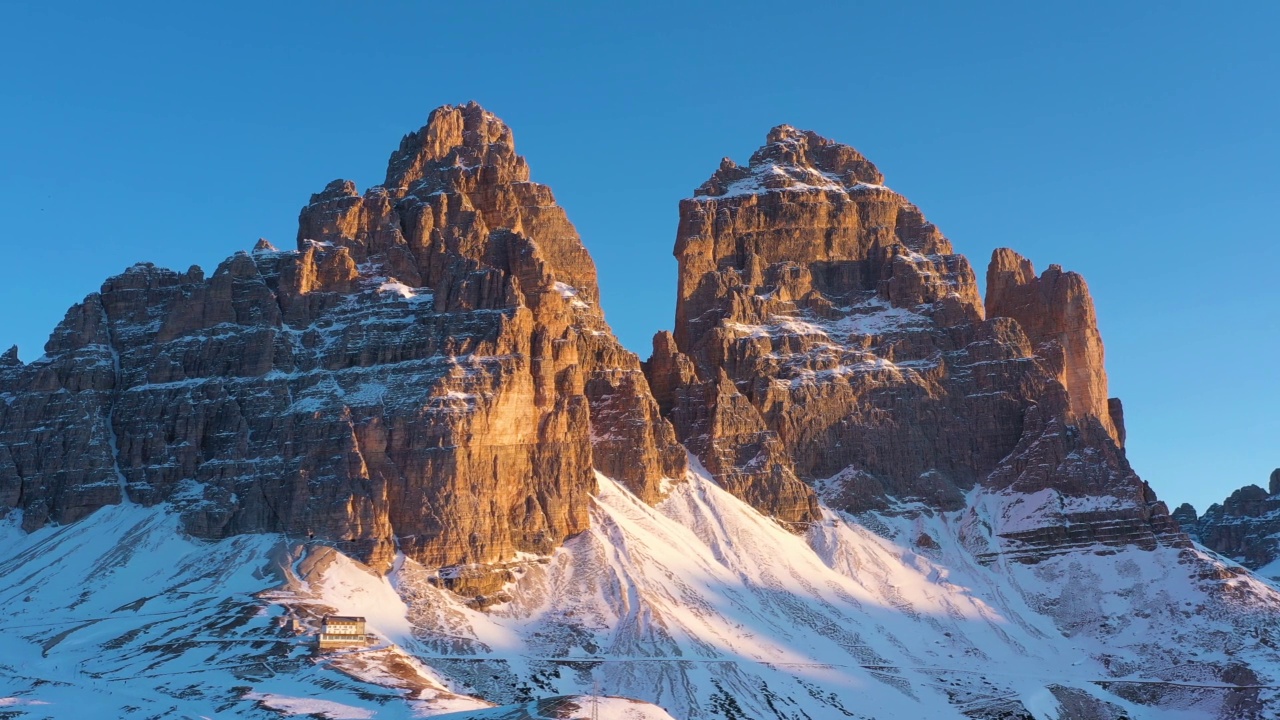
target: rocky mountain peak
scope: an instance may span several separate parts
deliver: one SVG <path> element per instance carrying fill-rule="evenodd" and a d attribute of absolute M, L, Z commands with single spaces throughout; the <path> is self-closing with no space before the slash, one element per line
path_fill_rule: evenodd
<path fill-rule="evenodd" d="M 834 142 L 811 131 L 798 130 L 790 125 L 779 125 L 769 131 L 766 144 L 753 153 L 747 167 L 741 167 L 728 158 L 723 159 L 720 167 L 707 182 L 695 190 L 694 197 L 750 194 L 762 190 L 797 189 L 852 189 L 860 186 L 882 186 L 884 177 L 873 164 L 852 147 Z"/>
<path fill-rule="evenodd" d="M 405 136 L 389 160 L 385 185 L 398 198 L 413 190 L 418 183 L 446 183 L 460 175 L 475 175 L 491 182 L 523 182 L 529 180 L 529 169 L 524 159 L 516 155 L 512 131 L 493 114 L 473 101 L 461 106 L 446 105 L 434 110 L 422 128 Z"/>
<path fill-rule="evenodd" d="M 761 314 L 760 303 L 772 300 L 843 304 L 857 294 L 872 292 L 896 307 L 930 306 L 930 312 L 948 323 L 964 322 L 981 317 L 982 304 L 971 267 L 963 256 L 954 254 L 950 241 L 911 202 L 883 185 L 881 173 L 856 150 L 809 132 L 781 125 L 769 133 L 766 144 L 755 152 L 746 168 L 726 158 L 711 178 L 681 203 L 675 253 L 680 262 L 679 298 L 674 336 L 682 348 L 722 316 L 718 300 L 731 286 L 777 286 L 779 294 L 740 298 L 738 309 L 755 318 Z"/>
<path fill-rule="evenodd" d="M 1198 515 L 1194 507 L 1189 503 L 1184 502 L 1180 505 L 1171 513 L 1171 517 L 1179 523 L 1179 525 L 1190 532 L 1194 532 L 1194 527 L 1198 520 Z"/>
<path fill-rule="evenodd" d="M 264 238 L 259 238 L 255 244 L 252 252 L 256 254 L 259 253 L 270 253 L 279 252 L 278 248 Z"/>
<path fill-rule="evenodd" d="M 996 248 L 993 252 L 988 268 L 987 278 L 989 286 L 987 294 L 990 294 L 990 283 L 997 282 L 1002 290 L 1005 284 L 1024 285 L 1034 282 L 1037 274 L 1031 261 L 1010 248 Z"/>
<path fill-rule="evenodd" d="M 519 296 L 529 303 L 535 294 L 551 292 L 558 281 L 570 287 L 581 304 L 598 309 L 599 294 L 594 263 L 548 187 L 530 181 L 526 159 L 516 155 L 511 131 L 495 116 L 473 102 L 462 106 L 444 106 L 432 112 L 424 128 L 405 136 L 389 161 L 385 186 L 373 186 L 361 196 L 352 182 L 336 179 L 315 195 L 299 215 L 298 250 L 303 251 L 307 240 L 348 248 L 354 262 L 411 286 L 449 285 L 449 291 L 437 294 L 437 303 L 500 307 Z M 462 296 L 457 295 L 451 280 L 460 272 L 474 274 Z M 503 284 L 516 277 L 510 289 Z"/>
<path fill-rule="evenodd" d="M 1268 490 L 1256 484 L 1246 485 L 1234 491 L 1222 503 L 1214 503 L 1197 518 L 1192 510 L 1190 517 L 1176 518 L 1190 534 L 1207 547 L 1256 570 L 1268 565 L 1280 558 L 1280 468 L 1270 474 Z"/>
<path fill-rule="evenodd" d="M 1257 514 L 1258 504 L 1266 500 L 1270 495 L 1267 490 L 1256 484 L 1252 484 L 1240 488 L 1233 492 L 1223 504 L 1224 510 L 1228 515 L 1237 516 Z"/>
<path fill-rule="evenodd" d="M 215 538 L 259 531 L 322 539 L 384 571 L 396 550 L 431 567 L 469 566 L 444 582 L 473 595 L 491 591 L 509 578 L 499 564 L 521 553 L 545 554 L 585 528 L 597 471 L 622 482 L 643 501 L 656 502 L 667 485 L 685 479 L 686 456 L 650 393 L 637 357 L 620 346 L 599 309 L 594 263 L 549 188 L 532 182 L 503 122 L 473 103 L 440 108 L 391 155 L 389 189 L 377 185 L 361 194 L 350 180 L 333 180 L 301 209 L 296 249 L 281 251 L 264 240 L 224 260 L 207 280 L 197 268 L 184 274 L 142 263 L 130 268 L 70 310 L 47 344 L 46 358 L 25 367 L 0 358 L 0 446 L 18 449 L 0 453 L 0 503 L 22 509 L 25 528 L 73 521 L 126 497 L 142 505 L 173 502 L 192 535 Z"/>
<path fill-rule="evenodd" d="M 817 518 L 816 501 L 805 482 L 837 474 L 852 465 L 860 444 L 878 442 L 845 413 L 858 413 L 860 391 L 845 392 L 846 368 L 879 367 L 889 357 L 913 363 L 943 351 L 932 342 L 890 340 L 904 322 L 947 327 L 979 320 L 983 311 L 971 267 L 913 204 L 883 185 L 881 172 L 856 149 L 784 124 L 771 130 L 745 168 L 726 158 L 710 179 L 681 204 L 675 251 L 680 265 L 675 332 L 655 338 L 655 353 L 648 364 L 650 383 L 689 449 L 733 493 L 783 521 L 801 525 Z M 954 481 L 917 482 L 930 467 L 894 452 L 872 464 L 896 476 L 909 475 L 911 497 L 943 497 L 952 504 L 960 497 Z M 886 493 L 880 479 L 869 480 L 862 508 L 882 502 Z"/>
<path fill-rule="evenodd" d="M 1106 397 L 1106 378 L 1093 304 L 1082 278 L 1055 265 L 1038 277 L 1031 262 L 1009 249 L 993 254 L 985 308 L 970 265 L 918 208 L 887 187 L 877 167 L 851 147 L 784 124 L 773 129 L 745 168 L 727 158 L 693 197 L 682 202 L 675 248 L 680 270 L 675 332 L 658 334 L 646 368 L 661 407 L 687 446 L 729 491 L 779 520 L 802 525 L 817 516 L 807 498 L 815 489 L 832 506 L 856 513 L 916 503 L 945 510 L 962 507 L 966 491 L 980 484 L 993 492 L 1038 493 L 1042 505 L 1000 532 L 1013 551 L 1033 558 L 1069 543 L 1185 543 L 1164 507 L 1128 465 L 1122 449 L 1121 404 Z"/>

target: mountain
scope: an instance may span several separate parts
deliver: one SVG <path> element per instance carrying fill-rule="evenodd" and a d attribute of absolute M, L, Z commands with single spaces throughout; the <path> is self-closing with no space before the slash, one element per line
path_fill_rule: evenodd
<path fill-rule="evenodd" d="M 490 567 L 524 553 L 546 553 L 585 528 L 596 468 L 618 479 L 647 501 L 658 499 L 664 478 L 682 478 L 686 459 L 645 386 L 638 359 L 616 342 L 599 309 L 594 264 L 549 189 L 532 181 L 505 125 L 475 104 L 439 109 L 390 156 L 385 184 L 359 195 L 351 182 L 333 181 L 300 212 L 297 249 L 281 252 L 265 242 L 225 260 L 208 279 L 197 267 L 180 273 L 148 265 L 133 266 L 69 311 L 38 360 L 24 367 L 12 353 L 0 372 L 0 501 L 21 511 L 25 530 L 75 521 L 106 505 L 129 500 L 148 506 L 169 502 L 183 514 L 185 531 L 207 539 L 267 531 L 339 542 L 345 552 L 385 571 L 399 552 L 434 566 Z M 508 573 L 451 574 L 456 587 L 475 593 L 500 587 Z"/>
<path fill-rule="evenodd" d="M 1280 468 L 1271 473 L 1268 490 L 1254 484 L 1237 489 L 1222 504 L 1214 503 L 1199 517 L 1192 505 L 1184 503 L 1174 512 L 1174 516 L 1194 539 L 1208 548 L 1232 559 L 1270 579 L 1280 579 L 1280 565 L 1273 565 L 1280 557 Z"/>
<path fill-rule="evenodd" d="M 722 485 L 763 512 L 795 524 L 815 521 L 817 492 L 834 507 L 851 512 L 888 509 L 894 502 L 919 502 L 935 510 L 956 510 L 979 483 L 989 490 L 1012 490 L 1041 499 L 1037 508 L 1000 534 L 1006 552 L 1039 556 L 1094 543 L 1185 546 L 1165 507 L 1133 472 L 1124 456 L 1121 404 L 1109 398 L 1094 307 L 1083 278 L 1053 265 L 1039 277 L 1030 262 L 1008 249 L 996 250 L 988 268 L 985 308 L 971 266 L 913 204 L 884 185 L 880 171 L 855 150 L 811 133 L 780 125 L 743 168 L 728 159 L 682 206 L 675 251 L 680 273 L 675 332 L 657 334 L 647 370 L 658 401 L 680 438 Z"/>
<path fill-rule="evenodd" d="M 1083 278 L 1053 265 L 1041 274 L 1010 249 L 990 258 L 984 299 L 969 261 L 854 148 L 781 125 L 743 167 L 728 160 L 679 207 L 677 320 L 644 363 L 621 347 L 603 318 L 592 259 L 548 188 L 533 182 L 506 125 L 477 105 L 440 108 L 391 155 L 385 184 L 360 193 L 346 180 L 331 183 L 301 210 L 296 250 L 280 251 L 264 241 L 205 275 L 136 265 L 70 310 L 36 362 L 0 357 L 0 533 L 8 551 L 0 560 L 0 715 L 64 718 L 89 706 L 109 717 L 396 717 L 809 718 L 1265 718 L 1280 709 L 1280 589 L 1195 543 L 1127 463 L 1122 405 L 1109 394 L 1094 306 Z M 372 643 L 318 654 L 313 640 L 326 614 L 364 616 Z"/>

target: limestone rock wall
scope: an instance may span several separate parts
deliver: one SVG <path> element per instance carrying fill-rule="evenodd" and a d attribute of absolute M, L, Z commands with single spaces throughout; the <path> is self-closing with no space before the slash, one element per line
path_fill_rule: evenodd
<path fill-rule="evenodd" d="M 349 180 L 331 183 L 302 209 L 296 250 L 280 251 L 266 242 L 228 259 L 207 279 L 196 267 L 183 274 L 144 264 L 131 268 L 69 311 L 38 360 L 23 366 L 11 352 L 0 365 L 0 502 L 22 510 L 26 528 L 73 521 L 107 503 L 173 503 L 182 509 L 190 531 L 205 538 L 268 530 L 325 539 L 384 569 L 397 549 L 433 567 L 495 562 L 521 552 L 545 553 L 586 527 L 596 469 L 619 479 L 646 501 L 658 500 L 663 478 L 682 479 L 687 458 L 649 391 L 638 359 L 618 344 L 599 310 L 594 264 L 549 189 L 532 181 L 505 125 L 478 105 L 440 108 L 390 156 L 386 185 L 359 194 Z"/>
<path fill-rule="evenodd" d="M 1038 354 L 1069 393 L 1072 416 L 1076 418 L 1094 417 L 1118 443 L 1123 444 L 1123 417 L 1118 400 L 1109 401 L 1102 340 L 1098 328 L 1094 304 L 1083 277 L 1073 272 L 1064 272 L 1060 266 L 1052 265 L 1038 277 L 1031 262 L 1012 250 L 1002 247 L 993 252 L 987 274 L 986 313 L 987 317 L 1008 317 L 1016 319 L 1031 340 Z"/>
<path fill-rule="evenodd" d="M 913 204 L 886 186 L 879 170 L 855 150 L 807 131 L 780 125 L 744 167 L 726 159 L 712 177 L 681 204 L 675 251 L 680 273 L 674 332 L 657 334 L 646 368 L 659 405 L 683 442 L 729 490 L 783 521 L 801 525 L 815 518 L 811 497 L 816 492 L 837 507 L 856 512 L 919 502 L 935 509 L 959 509 L 966 491 L 980 483 L 993 492 L 1024 494 L 1050 490 L 1072 500 L 1028 526 L 1010 529 L 1010 542 L 1033 553 L 1073 523 L 1107 541 L 1152 543 L 1180 536 L 1162 503 L 1131 470 L 1117 441 L 1123 436 L 1119 401 L 1109 402 L 1092 302 L 1081 278 L 1054 268 L 1038 279 L 1028 263 L 1009 251 L 998 252 L 988 279 L 990 296 L 984 308 L 970 264 Z M 1114 509 L 1095 512 L 1085 498 L 1115 497 Z"/>
<path fill-rule="evenodd" d="M 13 351 L 0 357 L 0 504 L 22 510 L 25 528 L 73 521 L 108 503 L 174 503 L 191 532 L 207 538 L 270 530 L 325 540 L 384 569 L 399 550 L 483 592 L 495 584 L 482 568 L 522 552 L 545 553 L 585 527 L 597 470 L 617 479 L 647 503 L 660 499 L 665 480 L 684 477 L 687 449 L 725 488 L 798 531 L 820 518 L 818 495 L 840 510 L 960 509 L 970 488 L 1040 499 L 1035 512 L 1009 515 L 1001 536 L 1027 557 L 1081 544 L 1180 542 L 1177 524 L 1126 462 L 1122 405 L 1109 397 L 1094 308 L 1082 278 L 1053 267 L 1041 275 L 1013 251 L 997 251 L 989 269 L 985 307 L 969 261 L 855 149 L 788 126 L 775 127 L 745 167 L 728 160 L 681 207 L 676 242 L 679 282 L 675 328 L 655 336 L 652 357 L 643 365 L 619 344 L 603 318 L 593 261 L 549 189 L 533 181 L 507 127 L 479 105 L 440 108 L 390 155 L 385 183 L 360 193 L 351 181 L 332 181 L 301 210 L 296 248 L 282 251 L 266 242 L 229 258 L 208 276 L 138 264 L 68 311 L 39 360 L 24 365 Z"/>

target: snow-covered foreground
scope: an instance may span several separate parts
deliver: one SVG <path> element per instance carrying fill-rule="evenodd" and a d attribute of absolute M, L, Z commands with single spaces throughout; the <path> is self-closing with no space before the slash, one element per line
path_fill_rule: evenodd
<path fill-rule="evenodd" d="M 672 716 L 654 705 L 631 699 L 603 696 L 552 696 L 528 702 L 478 711 L 471 711 L 438 716 L 439 720 L 565 720 L 571 718 L 588 718 L 597 717 L 608 720 L 673 720 Z"/>
<path fill-rule="evenodd" d="M 792 535 L 695 473 L 653 509 L 602 476 L 591 528 L 548 558 L 528 558 L 507 590 L 513 600 L 481 610 L 433 583 L 433 572 L 403 558 L 385 579 L 324 545 L 291 543 L 278 536 L 242 536 L 211 545 L 186 539 L 165 508 L 110 507 L 75 525 L 23 534 L 10 519 L 0 532 L 10 558 L 0 565 L 0 716 L 73 717 L 92 707 L 100 717 L 421 717 L 492 718 L 591 717 L 591 703 L 571 695 L 596 692 L 602 718 L 919 718 L 1244 717 L 1260 704 L 1280 708 L 1274 689 L 1266 687 L 1280 682 L 1279 594 L 1272 587 L 1203 552 L 1170 548 L 1069 553 L 1033 565 L 990 559 L 989 517 L 1012 500 L 974 492 L 966 512 L 847 518 L 831 513 L 805 537 Z M 372 647 L 314 656 L 305 630 L 331 611 L 365 616 L 378 640 Z"/>
<path fill-rule="evenodd" d="M 209 545 L 183 537 L 176 515 L 163 508 L 145 509 L 133 505 L 106 508 L 73 525 L 23 534 L 9 517 L 0 533 L 8 559 L 0 564 L 0 600 L 5 608 L 0 625 L 0 717 L 99 718 L 184 718 L 314 716 L 334 718 L 405 718 L 422 716 L 421 701 L 409 699 L 408 683 L 396 677 L 381 687 L 353 679 L 333 661 L 315 662 L 308 640 L 281 627 L 287 609 L 257 595 L 281 584 L 286 545 L 279 536 L 246 535 Z M 431 678 L 412 677 L 412 661 L 386 648 L 372 650 L 384 671 L 410 677 L 418 685 L 429 685 Z M 486 707 L 482 701 L 445 697 L 426 712 Z"/>

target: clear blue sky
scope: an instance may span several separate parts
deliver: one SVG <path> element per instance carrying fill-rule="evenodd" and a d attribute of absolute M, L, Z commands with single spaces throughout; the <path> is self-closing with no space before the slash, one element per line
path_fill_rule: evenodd
<path fill-rule="evenodd" d="M 65 308 L 135 261 L 208 268 L 262 236 L 290 245 L 298 209 L 331 178 L 353 178 L 362 189 L 381 180 L 388 153 L 438 105 L 475 99 L 509 122 L 537 180 L 552 186 L 599 265 L 606 312 L 625 344 L 645 356 L 652 332 L 672 324 L 675 268 L 671 255 L 678 203 L 728 155 L 744 161 L 772 126 L 785 121 L 859 147 L 982 270 L 994 246 L 1013 246 L 1042 268 L 1053 262 L 1084 273 L 1097 299 L 1113 393 L 1125 399 L 1132 462 L 1165 500 L 1204 506 L 1280 465 L 1280 254 L 1275 217 L 1280 189 L 1280 46 L 1275 3 L 1007 3 L 909 3 L 635 3 L 627 10 L 614 3 L 154 3 L 7 3 L 0 34 L 0 201 L 7 272 L 0 286 L 0 344 L 19 343 L 23 359 L 34 359 Z"/>

